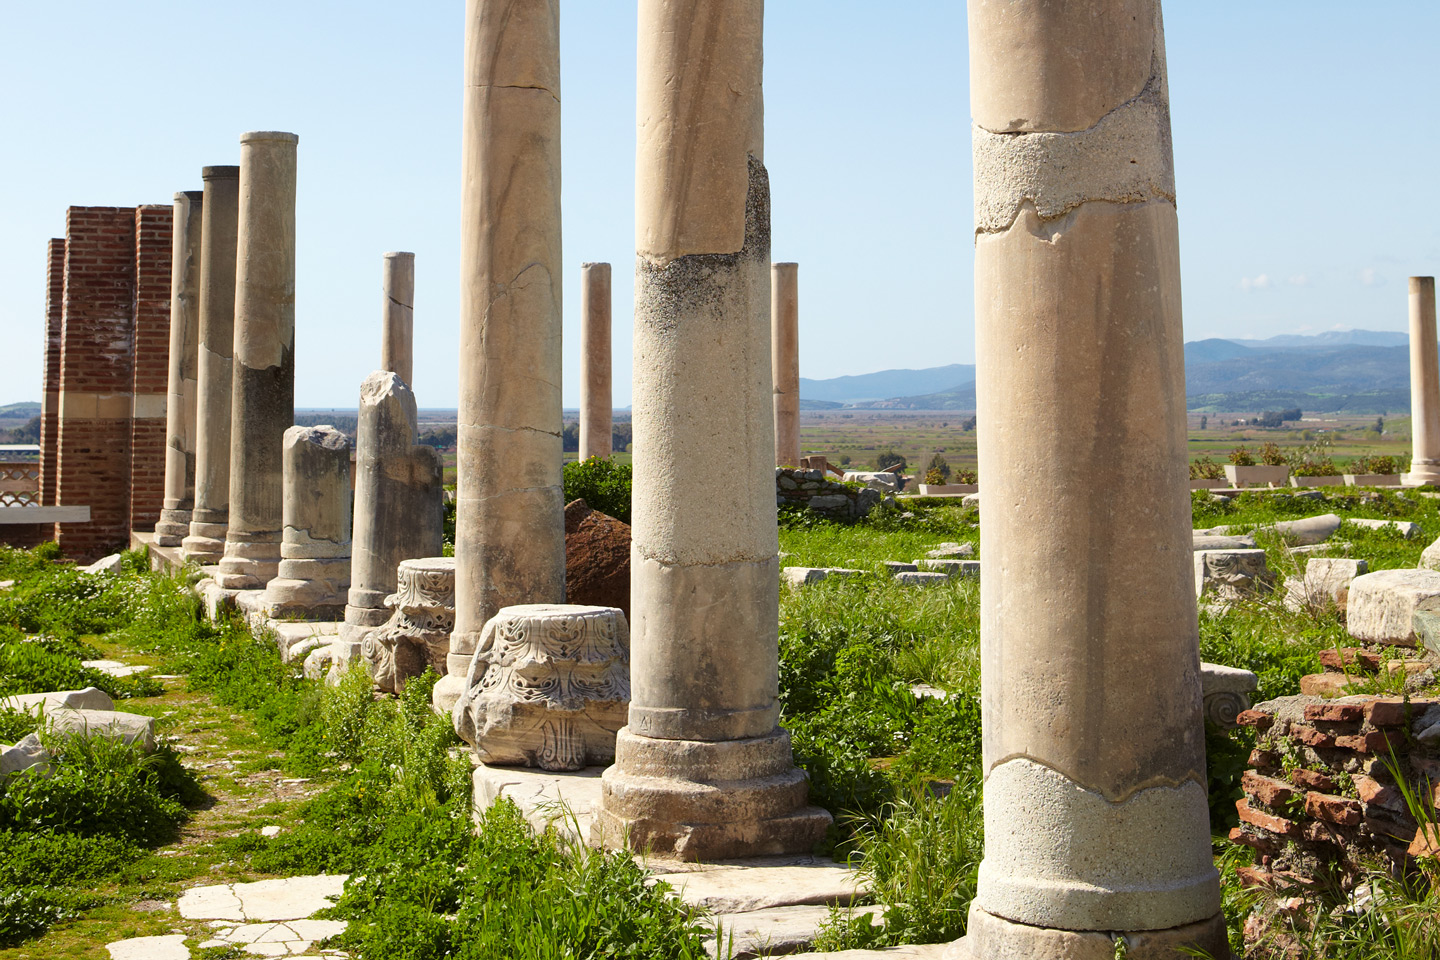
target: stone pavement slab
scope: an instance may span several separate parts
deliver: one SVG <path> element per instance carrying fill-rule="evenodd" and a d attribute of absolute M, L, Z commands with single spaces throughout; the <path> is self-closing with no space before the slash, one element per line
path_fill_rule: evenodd
<path fill-rule="evenodd" d="M 155 936 L 127 939 L 111 943 L 107 945 L 111 960 L 190 960 L 190 951 L 185 945 L 186 935 Z"/>
<path fill-rule="evenodd" d="M 942 960 L 951 944 L 934 944 L 932 945 L 910 945 L 879 950 L 851 950 L 836 952 L 793 954 L 793 960 Z"/>
<path fill-rule="evenodd" d="M 830 907 L 823 905 L 802 905 L 765 909 L 719 917 L 720 933 L 718 938 L 707 941 L 707 951 L 713 957 L 723 957 L 727 960 L 794 953 L 811 945 L 819 928 L 830 916 Z M 867 913 L 879 917 L 883 912 L 883 906 L 857 907 L 855 913 Z"/>
<path fill-rule="evenodd" d="M 719 865 L 692 872 L 663 874 L 660 878 L 671 885 L 676 895 L 685 902 L 715 914 L 736 914 L 787 906 L 840 904 L 848 905 L 869 893 L 868 887 L 851 868 L 820 858 L 807 858 L 811 861 L 802 865 L 771 865 L 758 860 L 756 865 Z M 656 864 L 651 860 L 644 865 L 654 873 Z"/>
<path fill-rule="evenodd" d="M 327 875 L 323 874 L 253 882 L 196 887 L 186 891 L 177 903 L 182 918 L 194 920 L 231 920 L 239 922 L 280 921 L 301 920 L 320 910 L 333 906 L 332 901 L 341 895 L 348 874 Z"/>

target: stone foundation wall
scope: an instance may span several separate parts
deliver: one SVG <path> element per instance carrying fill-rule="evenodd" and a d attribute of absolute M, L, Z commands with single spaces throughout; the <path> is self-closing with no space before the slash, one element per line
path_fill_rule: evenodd
<path fill-rule="evenodd" d="M 866 516 L 874 507 L 883 502 L 893 503 L 893 497 L 888 497 L 880 491 L 828 480 L 823 469 L 776 468 L 776 484 L 777 506 L 789 504 L 801 505 L 836 519 L 853 520 Z"/>
<path fill-rule="evenodd" d="M 1363 862 L 1382 855 L 1398 866 L 1410 858 L 1418 831 L 1390 765 L 1397 765 L 1400 778 L 1416 795 L 1433 800 L 1440 775 L 1440 701 L 1363 696 L 1328 699 L 1305 695 L 1270 700 L 1240 714 L 1237 722 L 1254 728 L 1259 736 L 1242 784 L 1246 796 L 1237 803 L 1241 824 L 1229 834 L 1232 841 L 1250 846 L 1258 853 L 1256 865 L 1241 874 L 1247 885 L 1310 887 L 1355 879 Z"/>

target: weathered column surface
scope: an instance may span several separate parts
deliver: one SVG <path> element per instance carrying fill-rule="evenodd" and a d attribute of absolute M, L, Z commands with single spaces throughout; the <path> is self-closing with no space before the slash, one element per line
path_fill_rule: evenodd
<path fill-rule="evenodd" d="M 1229 956 L 1209 833 L 1195 601 L 1191 564 L 1178 237 L 1161 10 L 1158 0 L 1095 0 L 1058 7 L 1035 0 L 969 3 L 975 167 L 979 456 L 987 490 L 982 502 L 981 644 L 986 848 L 966 936 L 951 956 L 1111 958 L 1123 934 L 1130 958 L 1178 958 L 1186 945 Z M 1114 510 L 1115 490 L 1145 515 Z M 1113 452 L 1142 450 L 1120 467 Z"/>
<path fill-rule="evenodd" d="M 483 626 L 501 607 L 525 603 L 558 603 L 564 600 L 561 368 L 561 280 L 559 0 L 468 0 L 462 175 L 462 268 L 456 540 L 456 620 L 447 675 L 436 688 L 437 703 L 458 695 Z"/>
<path fill-rule="evenodd" d="M 612 316 L 612 272 L 610 263 L 584 263 L 582 267 L 582 345 L 580 370 L 581 386 L 579 430 L 579 459 L 584 460 L 593 457 L 608 458 L 612 453 L 613 418 L 611 322 Z"/>
<path fill-rule="evenodd" d="M 204 184 L 200 276 L 195 461 L 195 501 L 188 535 L 182 542 L 182 558 L 205 564 L 217 564 L 223 555 L 228 519 L 230 471 L 235 285 L 237 249 L 239 166 L 210 166 L 201 170 Z"/>
<path fill-rule="evenodd" d="M 431 446 L 416 444 L 417 407 L 413 392 L 394 371 L 376 371 L 366 378 L 361 387 L 357 441 L 354 535 L 352 573 L 342 637 L 351 642 L 361 642 L 367 633 L 389 621 L 392 611 L 385 606 L 385 598 L 397 589 L 397 568 L 402 561 L 440 555 L 443 542 L 443 460 Z"/>
<path fill-rule="evenodd" d="M 774 493 L 769 304 L 770 258 L 769 184 L 763 161 L 762 43 L 764 0 L 716 4 L 695 0 L 640 0 L 637 174 L 637 245 L 634 368 L 635 488 L 633 505 L 631 699 L 627 726 L 618 733 L 615 764 L 604 772 L 600 823 L 606 842 L 693 860 L 809 851 L 832 819 L 824 810 L 806 806 L 807 780 L 793 764 L 788 734 L 778 727 L 778 548 Z M 705 479 L 715 462 L 728 464 L 727 483 L 718 486 Z"/>
<path fill-rule="evenodd" d="M 414 254 L 407 252 L 390 252 L 383 255 L 383 296 L 381 369 L 396 373 L 405 384 L 413 388 L 413 344 Z"/>
<path fill-rule="evenodd" d="M 1434 277 L 1410 277 L 1409 284 L 1410 360 L 1412 443 L 1413 451 L 1410 472 L 1403 478 L 1406 485 L 1421 485 L 1440 482 L 1440 359 L 1437 355 L 1437 337 L 1435 283 Z"/>
<path fill-rule="evenodd" d="M 165 476 L 165 495 L 159 520 L 155 526 L 156 543 L 161 546 L 179 546 L 188 534 L 194 506 L 195 452 L 198 370 L 198 347 L 203 205 L 203 192 L 175 193 L 172 260 L 171 316 L 168 376 Z"/>
<path fill-rule="evenodd" d="M 341 614 L 350 577 L 351 529 L 350 502 L 350 443 L 343 433 L 331 426 L 292 426 L 283 434 L 284 526 L 277 577 L 270 580 L 260 598 L 260 608 L 267 617 L 308 620 L 333 620 Z"/>
<path fill-rule="evenodd" d="M 771 331 L 772 335 L 772 371 L 774 400 L 775 454 L 777 466 L 799 466 L 802 453 L 800 431 L 798 295 L 798 263 L 785 262 L 772 265 Z"/>
<path fill-rule="evenodd" d="M 294 419 L 295 227 L 297 135 L 278 132 L 259 132 L 242 135 L 235 311 L 229 523 L 217 584 L 228 589 L 259 589 L 277 575 L 283 526 L 283 438 Z"/>

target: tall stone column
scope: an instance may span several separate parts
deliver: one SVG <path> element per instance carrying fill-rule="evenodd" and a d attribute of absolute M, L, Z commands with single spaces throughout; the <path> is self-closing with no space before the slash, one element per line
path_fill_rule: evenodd
<path fill-rule="evenodd" d="M 159 520 L 155 526 L 156 542 L 159 546 L 178 547 L 189 532 L 194 503 L 196 416 L 197 410 L 199 310 L 203 222 L 203 192 L 175 193 L 171 285 L 171 318 L 166 416 L 165 495 Z"/>
<path fill-rule="evenodd" d="M 413 342 L 414 254 L 407 252 L 390 252 L 383 255 L 383 296 L 381 369 L 396 373 L 413 390 Z"/>
<path fill-rule="evenodd" d="M 773 263 L 771 313 L 772 335 L 772 369 L 774 400 L 775 448 L 776 466 L 799 467 L 802 453 L 800 432 L 798 294 L 798 264 L 791 262 Z"/>
<path fill-rule="evenodd" d="M 770 328 L 770 196 L 763 156 L 762 44 L 764 0 L 640 0 L 639 13 L 636 285 L 634 367 L 635 484 L 633 505 L 631 699 L 627 726 L 618 734 L 615 765 L 604 771 L 600 823 L 606 842 L 693 860 L 809 851 L 831 823 L 826 811 L 806 806 L 807 780 L 793 764 L 788 734 L 778 727 L 778 545 L 774 497 Z M 706 478 L 715 462 L 728 465 L 727 482 L 717 486 Z"/>
<path fill-rule="evenodd" d="M 357 440 L 357 470 L 352 571 L 342 639 L 360 643 L 370 631 L 385 624 L 393 613 L 385 604 L 385 597 L 396 592 L 398 564 L 406 560 L 439 556 L 443 543 L 443 460 L 433 447 L 416 444 L 417 406 L 414 394 L 396 372 L 374 371 L 361 385 Z"/>
<path fill-rule="evenodd" d="M 1056 6 L 1040 0 L 969 0 L 975 178 L 979 456 L 987 494 L 982 500 L 981 650 L 985 785 L 985 854 L 967 931 L 950 956 L 1111 958 L 1122 935 L 1131 960 L 1179 957 L 1182 946 L 1229 956 L 1217 874 L 1211 857 L 1190 526 L 1178 236 L 1161 9 L 1158 0 L 1105 0 Z M 1144 535 L 1137 537 L 1134 517 L 1113 510 L 1115 490 L 1145 509 Z M 1114 450 L 1143 450 L 1120 466 Z"/>
<path fill-rule="evenodd" d="M 1412 443 L 1413 451 L 1410 471 L 1404 478 L 1405 485 L 1418 485 L 1440 483 L 1440 360 L 1437 356 L 1437 337 L 1435 283 L 1434 277 L 1410 277 L 1409 284 L 1410 362 Z"/>
<path fill-rule="evenodd" d="M 612 343 L 611 338 L 612 272 L 610 263 L 584 263 L 582 267 L 582 345 L 580 370 L 581 382 L 579 433 L 579 459 L 584 460 L 593 457 L 609 458 L 613 451 Z"/>
<path fill-rule="evenodd" d="M 292 426 L 283 433 L 284 528 L 277 576 L 269 581 L 259 599 L 259 608 L 266 617 L 308 620 L 338 619 L 344 607 L 351 567 L 350 444 L 345 435 L 331 426 L 304 427 Z"/>
<path fill-rule="evenodd" d="M 462 173 L 461 306 L 456 543 L 456 620 L 446 678 L 435 688 L 437 705 L 458 697 L 484 624 L 502 607 L 525 603 L 558 603 L 564 600 L 561 368 L 561 280 L 559 0 L 468 0 Z"/>
<path fill-rule="evenodd" d="M 223 555 L 228 522 L 230 471 L 235 286 L 237 249 L 239 166 L 211 166 L 202 169 L 203 199 L 199 308 L 195 459 L 195 501 L 188 535 L 182 542 L 182 558 L 204 564 L 217 564 Z"/>
<path fill-rule="evenodd" d="M 227 589 L 257 589 L 278 575 L 283 527 L 283 438 L 294 419 L 295 229 L 296 174 L 298 135 L 280 132 L 254 132 L 241 137 L 234 345 L 229 522 L 217 583 Z"/>

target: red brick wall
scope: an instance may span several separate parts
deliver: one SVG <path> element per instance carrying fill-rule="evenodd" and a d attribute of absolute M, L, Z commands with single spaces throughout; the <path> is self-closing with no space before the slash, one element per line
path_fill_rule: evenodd
<path fill-rule="evenodd" d="M 53 239 L 48 242 L 47 257 L 47 286 L 41 432 L 40 504 L 55 505 L 58 440 L 58 406 L 61 352 L 61 323 L 62 319 L 66 248 L 64 239 Z"/>
<path fill-rule="evenodd" d="M 57 524 L 55 536 L 65 554 L 82 562 L 92 560 L 128 544 L 130 506 L 131 410 L 134 382 L 133 359 L 136 253 L 136 213 L 134 208 L 72 207 L 67 212 L 65 271 L 61 326 L 60 407 L 58 438 L 56 501 L 59 505 L 90 506 L 92 522 Z"/>
<path fill-rule="evenodd" d="M 173 205 L 145 205 L 135 210 L 135 277 L 133 374 L 134 416 L 131 435 L 130 502 L 130 530 L 153 530 L 163 504 L 164 488 L 166 428 L 165 406 L 168 390 L 168 362 L 170 329 Z"/>

